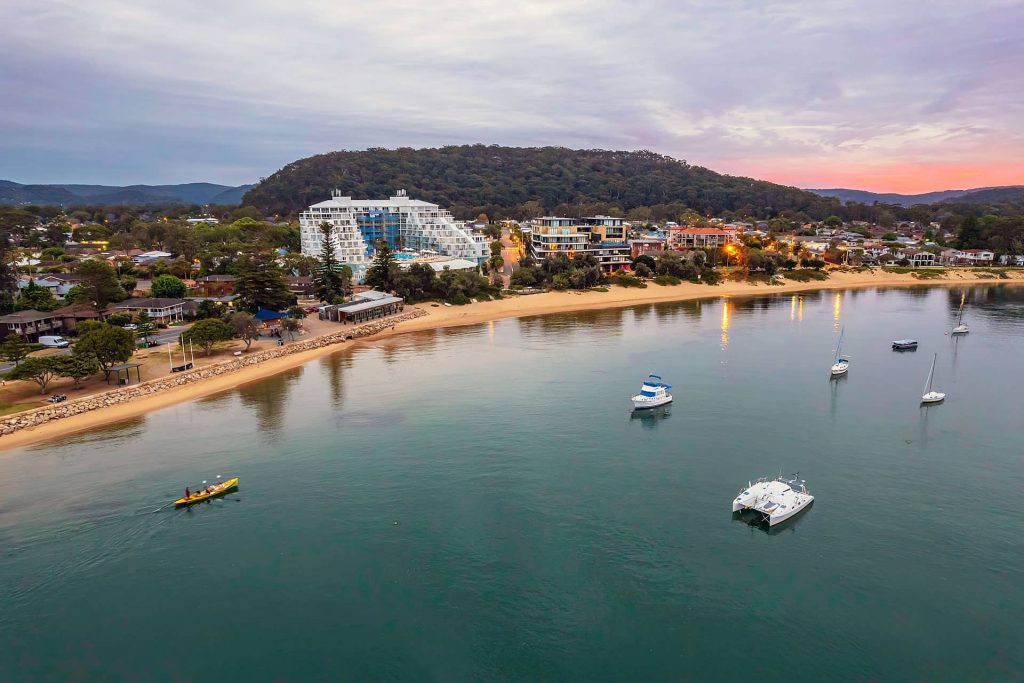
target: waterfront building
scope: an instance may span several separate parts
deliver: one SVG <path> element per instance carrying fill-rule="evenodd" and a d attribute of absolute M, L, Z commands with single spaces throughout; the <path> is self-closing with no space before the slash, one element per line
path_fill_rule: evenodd
<path fill-rule="evenodd" d="M 482 263 L 488 254 L 486 237 L 481 233 L 475 234 L 461 222 L 455 220 L 451 213 L 435 204 L 412 199 L 403 190 L 388 199 L 356 200 L 335 191 L 329 200 L 315 204 L 300 214 L 301 251 L 304 255 L 319 257 L 322 250 L 321 223 L 328 222 L 334 226 L 333 240 L 338 261 L 350 266 L 357 279 L 361 279 L 373 259 L 375 242 L 385 241 L 392 250 L 428 251 L 443 255 Z"/>
<path fill-rule="evenodd" d="M 626 228 L 623 219 L 606 216 L 593 216 L 579 219 L 559 217 L 544 217 L 536 219 L 530 233 L 530 253 L 535 259 L 542 260 L 548 256 L 564 253 L 569 259 L 580 253 L 594 255 L 603 270 L 610 272 L 631 264 L 630 244 L 626 238 Z"/>
<path fill-rule="evenodd" d="M 24 310 L 0 317 L 0 324 L 2 331 L 2 336 L 13 334 L 20 336 L 24 341 L 37 342 L 40 336 L 53 335 L 58 335 L 63 332 L 63 316 L 57 312 L 43 312 L 32 310 Z"/>
<path fill-rule="evenodd" d="M 719 228 L 701 227 L 676 227 L 667 230 L 669 248 L 677 250 L 698 249 L 716 249 L 727 244 L 737 242 L 735 232 Z"/>
<path fill-rule="evenodd" d="M 404 299 L 376 290 L 367 290 L 355 295 L 351 301 L 341 304 L 321 306 L 318 314 L 320 319 L 346 323 L 360 323 L 398 313 L 404 309 Z"/>

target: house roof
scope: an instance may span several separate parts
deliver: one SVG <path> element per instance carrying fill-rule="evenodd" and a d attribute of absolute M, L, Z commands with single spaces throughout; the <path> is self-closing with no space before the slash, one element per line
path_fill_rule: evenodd
<path fill-rule="evenodd" d="M 186 300 L 178 298 L 133 298 L 118 303 L 112 304 L 111 308 L 118 309 L 151 308 L 168 308 L 183 304 Z"/>
<path fill-rule="evenodd" d="M 43 312 L 32 310 L 19 311 L 6 315 L 0 317 L 0 323 L 29 323 L 61 317 L 55 312 Z"/>
<path fill-rule="evenodd" d="M 236 280 L 236 276 L 228 274 L 209 274 L 196 279 L 197 282 L 232 282 Z"/>
<path fill-rule="evenodd" d="M 67 305 L 52 312 L 63 317 L 86 318 L 98 318 L 99 314 L 91 305 L 82 303 Z"/>

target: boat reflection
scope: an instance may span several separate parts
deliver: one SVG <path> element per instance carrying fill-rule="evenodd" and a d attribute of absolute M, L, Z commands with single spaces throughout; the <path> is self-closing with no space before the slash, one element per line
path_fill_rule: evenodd
<path fill-rule="evenodd" d="M 667 404 L 651 409 L 633 409 L 630 414 L 630 421 L 639 421 L 642 426 L 646 428 L 652 428 L 656 427 L 658 423 L 670 417 L 671 415 L 672 404 Z"/>

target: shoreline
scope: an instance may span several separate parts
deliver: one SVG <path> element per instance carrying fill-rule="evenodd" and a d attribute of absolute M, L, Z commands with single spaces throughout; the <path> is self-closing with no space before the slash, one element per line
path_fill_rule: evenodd
<path fill-rule="evenodd" d="M 646 289 L 614 287 L 608 292 L 563 291 L 518 296 L 463 306 L 433 306 L 429 303 L 416 305 L 425 315 L 396 322 L 393 329 L 387 329 L 343 343 L 336 343 L 294 352 L 165 390 L 22 429 L 0 437 L 0 452 L 27 446 L 122 421 L 175 405 L 222 392 L 283 372 L 335 353 L 347 352 L 370 343 L 398 335 L 429 330 L 474 325 L 501 319 L 694 300 L 804 293 L 816 291 L 876 287 L 1024 285 L 1024 272 L 1011 272 L 1011 279 L 999 279 L 985 273 L 951 271 L 946 278 L 921 280 L 907 274 L 872 272 L 832 272 L 828 280 L 803 282 L 785 281 L 780 285 L 760 285 L 744 282 L 725 282 L 716 286 L 688 283 L 672 286 L 649 285 Z"/>

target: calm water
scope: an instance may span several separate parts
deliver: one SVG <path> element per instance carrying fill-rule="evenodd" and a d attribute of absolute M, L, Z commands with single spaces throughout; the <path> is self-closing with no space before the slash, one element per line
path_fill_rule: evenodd
<path fill-rule="evenodd" d="M 1024 539 L 1021 427 L 1024 372 L 1024 291 L 993 286 L 966 290 L 971 335 L 954 342 L 948 335 L 962 291 L 939 289 L 864 291 L 650 306 L 599 313 L 537 317 L 392 339 L 220 395 L 51 445 L 0 454 L 0 680 L 189 680 L 220 671 L 237 680 L 896 680 L 1019 680 L 1024 674 Z M 817 502 L 802 517 L 769 534 L 730 516 L 730 502 L 741 483 L 781 471 L 804 476 Z M 200 479 L 231 473 L 241 477 L 240 493 L 190 510 L 154 510 Z M 648 372 L 662 373 L 677 397 L 669 413 L 631 420 L 628 399 Z M 917 405 L 934 351 L 939 353 L 936 387 L 949 393 L 945 404 L 925 409 Z M 841 324 L 852 367 L 846 380 L 826 379 Z M 889 340 L 909 336 L 922 341 L 917 353 L 890 352 Z"/>

